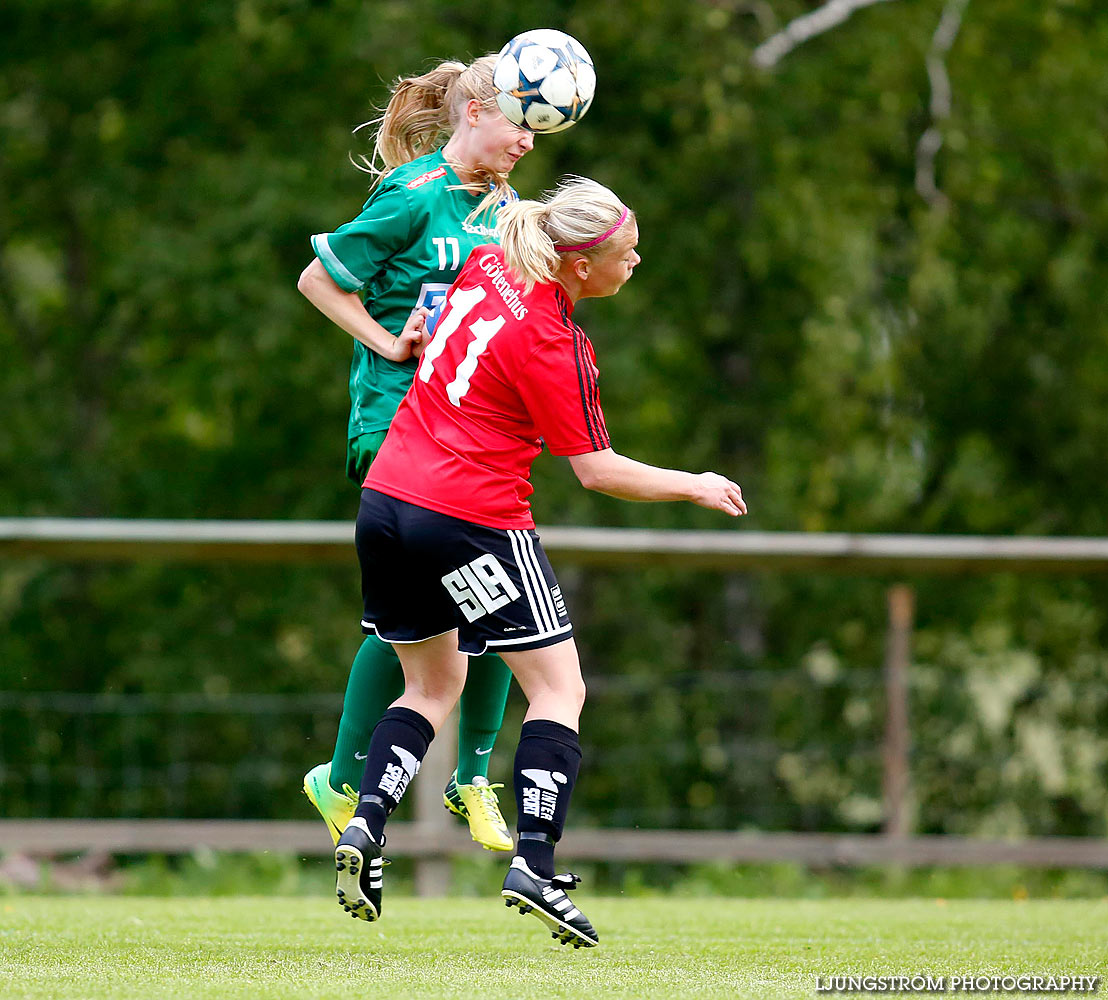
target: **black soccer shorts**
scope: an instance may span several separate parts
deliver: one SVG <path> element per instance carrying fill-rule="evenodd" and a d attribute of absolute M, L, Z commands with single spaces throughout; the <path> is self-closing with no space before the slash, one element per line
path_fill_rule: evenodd
<path fill-rule="evenodd" d="M 458 629 L 460 651 L 475 655 L 488 649 L 527 650 L 552 645 L 572 637 L 572 623 L 552 569 L 534 529 L 494 529 L 437 512 L 364 488 L 356 528 L 356 545 L 362 572 L 363 630 L 391 643 L 414 643 Z"/>

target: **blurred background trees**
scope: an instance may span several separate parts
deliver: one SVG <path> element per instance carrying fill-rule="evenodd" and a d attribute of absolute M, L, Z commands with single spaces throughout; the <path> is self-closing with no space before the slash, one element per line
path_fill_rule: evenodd
<path fill-rule="evenodd" d="M 0 516 L 354 518 L 357 493 L 343 476 L 348 341 L 295 292 L 311 233 L 331 229 L 359 211 L 368 181 L 347 162 L 392 79 L 446 57 L 476 57 L 530 26 L 560 26 L 585 42 L 599 67 L 598 99 L 580 127 L 540 140 L 512 177 L 525 197 L 573 171 L 608 183 L 638 211 L 643 264 L 618 298 L 584 303 L 577 314 L 601 356 L 603 398 L 615 447 L 652 463 L 726 471 L 743 484 L 752 513 L 738 526 L 686 505 L 628 505 L 581 491 L 564 462 L 542 458 L 535 471 L 539 524 L 1072 535 L 1105 533 L 1108 504 L 1108 313 L 1101 301 L 1108 274 L 1108 13 L 1091 0 L 969 0 L 944 63 L 953 93 L 948 117 L 933 120 L 927 61 L 943 0 L 894 0 L 867 8 L 764 69 L 751 62 L 756 46 L 820 3 L 794 0 L 469 5 L 415 0 L 250 0 L 183 5 L 173 0 L 8 0 L 0 12 Z M 328 754 L 336 715 L 313 700 L 262 723 L 229 710 L 210 730 L 208 783 L 170 801 L 158 797 L 185 730 L 164 699 L 188 693 L 211 699 L 340 692 L 358 639 L 354 555 L 349 570 L 0 563 L 0 813 L 219 815 L 223 786 L 264 780 L 272 796 L 228 808 L 295 816 L 299 773 Z M 882 580 L 569 572 L 565 573 L 594 695 L 583 722 L 595 765 L 581 805 L 597 822 L 868 830 L 878 823 Z M 919 828 L 929 832 L 1106 834 L 1108 746 L 1106 591 L 1102 582 L 1003 578 L 920 581 L 913 710 Z M 153 769 L 124 800 L 44 798 L 43 785 L 79 780 L 59 769 L 81 722 L 58 702 L 26 702 L 43 691 L 146 698 L 143 734 L 128 742 L 114 709 L 86 737 L 89 766 L 117 779 L 137 754 Z M 941 135 L 931 199 L 917 191 L 918 142 L 933 124 Z"/>

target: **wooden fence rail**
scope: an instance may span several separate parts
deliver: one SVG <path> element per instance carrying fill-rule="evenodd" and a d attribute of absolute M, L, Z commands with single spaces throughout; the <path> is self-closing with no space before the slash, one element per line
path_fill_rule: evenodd
<path fill-rule="evenodd" d="M 946 836 L 910 837 L 907 688 L 914 597 L 910 587 L 897 581 L 888 593 L 889 632 L 886 648 L 886 733 L 884 751 L 885 833 L 872 835 L 570 829 L 562 851 L 567 858 L 598 860 L 759 862 L 785 860 L 815 865 L 976 865 L 1014 863 L 1034 866 L 1108 868 L 1108 841 L 1090 838 L 1051 838 L 1006 842 Z M 729 571 L 811 571 L 896 575 L 992 573 L 1004 572 L 1090 575 L 1108 572 L 1108 538 L 1068 538 L 761 532 L 739 528 L 726 531 L 664 531 L 567 527 L 540 528 L 544 548 L 559 563 L 607 567 L 662 566 Z M 0 559 L 45 558 L 58 560 L 329 563 L 354 563 L 352 523 L 348 522 L 0 518 Z M 50 853 L 91 851 L 187 853 L 200 845 L 229 850 L 255 849 L 260 842 L 273 850 L 322 855 L 330 846 L 320 822 L 258 821 L 0 820 L 0 851 Z M 448 736 L 435 741 L 425 763 L 413 822 L 390 827 L 390 852 L 419 858 L 416 892 L 432 896 L 445 890 L 450 856 L 472 848 L 465 832 L 452 825 L 438 799 L 456 752 Z M 442 728 L 443 737 L 456 731 L 450 722 Z"/>
<path fill-rule="evenodd" d="M 754 863 L 788 861 L 815 866 L 875 866 L 893 863 L 906 866 L 1015 864 L 1044 867 L 1108 869 L 1108 841 L 1094 838 L 1045 838 L 1005 841 L 949 836 L 896 837 L 879 834 L 767 833 L 692 830 L 570 829 L 559 846 L 559 854 L 567 861 L 606 861 Z M 319 821 L 186 820 L 99 820 L 0 820 L 0 851 L 42 856 L 85 852 L 185 854 L 201 848 L 231 851 L 257 851 L 262 844 L 267 851 L 308 856 L 329 855 L 334 847 Z M 437 861 L 477 851 L 463 826 L 393 821 L 389 827 L 389 855 Z"/>
<path fill-rule="evenodd" d="M 773 570 L 885 573 L 971 573 L 1028 572 L 1085 575 L 1108 572 L 1108 537 L 1071 538 L 776 532 L 746 531 L 738 527 L 725 531 L 682 531 L 569 527 L 539 528 L 545 550 L 563 562 L 599 566 L 654 565 L 734 571 Z M 36 556 L 67 560 L 354 563 L 352 522 L 0 518 L 0 558 Z"/>

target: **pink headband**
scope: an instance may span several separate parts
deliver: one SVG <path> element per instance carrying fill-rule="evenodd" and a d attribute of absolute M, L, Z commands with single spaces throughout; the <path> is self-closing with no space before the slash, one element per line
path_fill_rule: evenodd
<path fill-rule="evenodd" d="M 570 246 L 556 246 L 557 252 L 570 252 L 579 251 L 591 248 L 598 245 L 608 239 L 620 228 L 626 219 L 629 213 L 629 209 L 624 207 L 619 219 L 615 225 L 598 237 L 581 244 Z"/>

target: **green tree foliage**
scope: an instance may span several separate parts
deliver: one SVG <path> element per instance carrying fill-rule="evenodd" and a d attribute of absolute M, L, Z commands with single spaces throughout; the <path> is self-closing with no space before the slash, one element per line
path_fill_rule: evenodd
<path fill-rule="evenodd" d="M 295 292 L 311 235 L 355 215 L 368 183 L 347 161 L 367 140 L 350 132 L 384 100 L 389 80 L 443 57 L 474 57 L 528 26 L 561 26 L 586 42 L 599 67 L 599 97 L 580 127 L 540 140 L 513 179 L 526 197 L 571 171 L 607 182 L 638 211 L 643 264 L 618 298 L 581 304 L 578 314 L 600 353 L 604 402 L 616 448 L 654 463 L 726 471 L 745 486 L 752 514 L 739 526 L 685 505 L 631 505 L 584 493 L 561 461 L 541 459 L 535 473 L 539 523 L 814 530 L 1104 534 L 1108 495 L 1108 312 L 1101 302 L 1107 255 L 1108 15 L 1092 0 L 970 0 L 945 63 L 953 92 L 949 117 L 932 121 L 926 59 L 943 0 L 892 0 L 798 46 L 769 71 L 751 63 L 755 46 L 820 4 L 807 0 L 472 5 L 413 0 L 247 0 L 184 5 L 166 0 L 8 0 L 0 19 L 0 515 L 350 518 L 357 497 L 342 475 L 349 343 Z M 867 829 L 877 821 L 883 581 L 569 573 L 586 661 L 601 679 L 585 721 L 599 763 L 589 803 L 637 823 L 618 750 L 635 733 L 656 732 L 655 751 L 640 749 L 635 793 L 669 823 Z M 1002 580 L 921 581 L 914 712 L 919 825 L 929 830 L 1105 833 L 1108 708 L 1096 689 L 1108 648 L 1103 585 Z M 94 692 L 338 692 L 355 644 L 356 575 L 350 571 L 5 564 L 0 569 L 0 689 Z M 940 199 L 917 192 L 918 140 L 935 124 L 944 139 L 934 163 Z"/>

